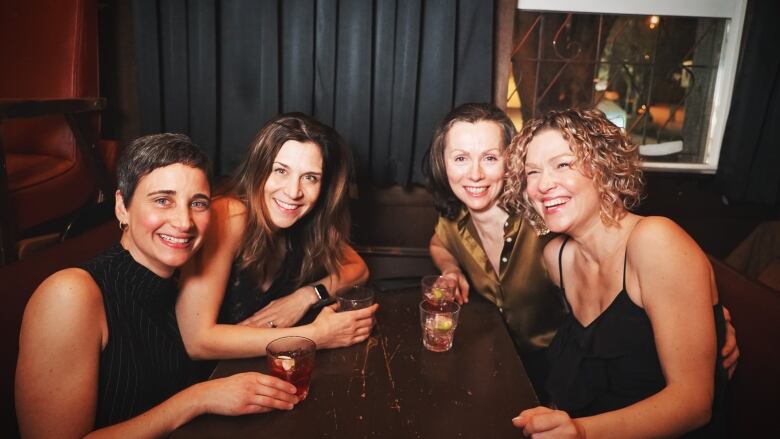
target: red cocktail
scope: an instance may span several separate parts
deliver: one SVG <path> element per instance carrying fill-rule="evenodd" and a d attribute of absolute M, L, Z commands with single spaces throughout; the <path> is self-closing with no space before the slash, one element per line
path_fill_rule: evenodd
<path fill-rule="evenodd" d="M 296 395 L 301 400 L 306 398 L 309 390 L 311 375 L 313 371 L 316 348 L 315 343 L 306 337 L 289 336 L 277 339 L 268 344 L 266 351 L 270 374 L 293 384 L 296 388 Z"/>

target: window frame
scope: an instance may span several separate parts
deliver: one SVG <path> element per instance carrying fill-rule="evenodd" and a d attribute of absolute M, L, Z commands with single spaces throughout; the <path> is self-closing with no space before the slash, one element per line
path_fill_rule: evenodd
<path fill-rule="evenodd" d="M 712 109 L 709 119 L 703 162 L 699 163 L 653 162 L 643 161 L 643 167 L 648 170 L 702 173 L 712 174 L 717 171 L 724 134 L 732 99 L 747 4 L 747 0 L 655 0 L 651 2 L 635 0 L 591 0 L 587 1 L 557 0 L 518 0 L 516 9 L 541 12 L 647 15 L 727 18 L 713 93 Z"/>

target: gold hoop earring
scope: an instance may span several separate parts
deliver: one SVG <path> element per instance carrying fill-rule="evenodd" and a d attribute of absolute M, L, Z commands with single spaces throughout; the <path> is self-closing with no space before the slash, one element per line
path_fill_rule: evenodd
<path fill-rule="evenodd" d="M 123 231 L 125 231 L 127 228 L 128 224 L 123 222 L 119 221 L 118 225 L 120 230 Z"/>

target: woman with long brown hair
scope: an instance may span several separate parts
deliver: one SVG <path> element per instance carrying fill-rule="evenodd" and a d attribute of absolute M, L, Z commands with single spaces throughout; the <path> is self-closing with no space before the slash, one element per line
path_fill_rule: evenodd
<path fill-rule="evenodd" d="M 245 159 L 212 205 L 212 220 L 203 249 L 182 271 L 181 291 L 177 306 L 177 316 L 185 345 L 193 358 L 228 358 L 264 355 L 267 343 L 281 336 L 298 335 L 310 338 L 321 348 L 348 346 L 368 338 L 377 306 L 357 311 L 336 313 L 334 308 L 325 306 L 312 324 L 293 327 L 312 307 L 324 302 L 340 288 L 367 280 L 368 272 L 364 262 L 348 244 L 349 218 L 347 195 L 351 156 L 342 139 L 333 129 L 303 114 L 287 113 L 276 117 L 264 126 L 250 145 Z"/>

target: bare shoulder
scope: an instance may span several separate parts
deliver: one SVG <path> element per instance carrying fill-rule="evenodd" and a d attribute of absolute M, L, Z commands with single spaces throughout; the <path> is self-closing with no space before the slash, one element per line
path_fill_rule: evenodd
<path fill-rule="evenodd" d="M 246 214 L 247 208 L 244 202 L 233 196 L 229 195 L 224 195 L 215 198 L 212 203 L 212 209 L 220 212 L 228 216 L 241 215 Z"/>
<path fill-rule="evenodd" d="M 232 196 L 220 196 L 213 200 L 211 206 L 211 211 L 210 232 L 218 238 L 240 237 L 243 236 L 247 221 L 247 206 L 240 200 Z"/>
<path fill-rule="evenodd" d="M 76 268 L 69 268 L 55 273 L 42 282 L 30 298 L 25 310 L 22 329 L 47 332 L 49 328 L 60 334 L 71 334 L 76 338 L 86 335 L 85 331 L 104 338 L 108 335 L 104 332 L 105 324 L 105 314 L 102 294 L 94 280 L 86 271 Z"/>
<path fill-rule="evenodd" d="M 561 247 L 565 241 L 566 237 L 565 235 L 560 235 L 550 240 L 545 246 L 543 252 L 543 259 L 545 267 L 550 278 L 554 284 L 560 286 L 560 276 L 558 262 Z"/>
<path fill-rule="evenodd" d="M 669 275 L 682 272 L 691 273 L 702 270 L 702 273 L 707 273 L 711 270 L 706 255 L 690 235 L 673 221 L 664 217 L 655 216 L 644 218 L 637 223 L 628 240 L 628 256 L 629 262 L 638 272 L 659 275 Z"/>
<path fill-rule="evenodd" d="M 219 218 L 225 221 L 231 221 L 238 219 L 245 221 L 245 217 L 247 212 L 247 207 L 245 203 L 233 196 L 226 195 L 224 196 L 220 196 L 214 199 L 211 205 L 212 217 Z"/>
<path fill-rule="evenodd" d="M 695 252 L 701 252 L 701 250 L 691 236 L 676 223 L 669 218 L 657 216 L 649 216 L 641 219 L 636 225 L 631 233 L 628 243 L 629 254 L 635 254 L 639 255 L 654 251 L 673 252 L 682 252 L 686 253 Z"/>
<path fill-rule="evenodd" d="M 72 307 L 93 307 L 97 304 L 102 307 L 102 295 L 98 286 L 90 274 L 80 268 L 69 268 L 55 273 L 43 281 L 33 294 L 28 305 L 45 306 L 49 304 Z"/>

